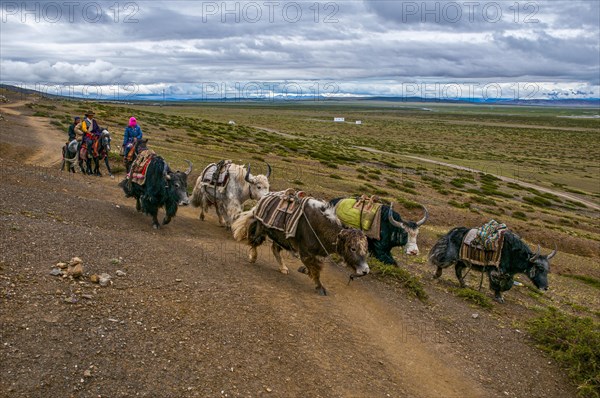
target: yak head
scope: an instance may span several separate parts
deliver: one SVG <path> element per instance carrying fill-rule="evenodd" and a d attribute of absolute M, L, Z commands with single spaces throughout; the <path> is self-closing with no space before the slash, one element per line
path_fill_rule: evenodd
<path fill-rule="evenodd" d="M 544 291 L 548 290 L 548 277 L 550 262 L 548 261 L 556 255 L 557 251 L 556 247 L 550 254 L 546 255 L 541 255 L 541 250 L 538 244 L 537 252 L 529 257 L 528 262 L 528 268 L 527 275 L 537 288 Z"/>
<path fill-rule="evenodd" d="M 268 178 L 270 177 L 271 173 L 271 167 L 267 162 L 267 175 L 252 175 L 251 172 L 250 164 L 248 164 L 247 171 L 245 175 L 245 180 L 249 185 L 251 199 L 258 200 L 268 193 L 269 193 L 270 186 Z"/>
<path fill-rule="evenodd" d="M 345 228 L 340 231 L 337 238 L 336 247 L 337 252 L 344 260 L 346 264 L 351 266 L 355 270 L 356 276 L 363 276 L 368 274 L 370 270 L 366 260 L 368 253 L 368 241 L 366 236 L 362 231 L 351 228 Z"/>
<path fill-rule="evenodd" d="M 189 160 L 185 160 L 188 164 L 188 168 L 185 172 L 181 172 L 178 170 L 174 172 L 170 171 L 166 171 L 165 177 L 171 190 L 172 190 L 177 199 L 178 205 L 185 206 L 189 204 L 189 199 L 187 191 L 187 176 L 191 173 L 193 164 Z"/>
<path fill-rule="evenodd" d="M 419 227 L 425 223 L 429 216 L 427 209 L 423 205 L 424 217 L 417 222 L 407 221 L 409 222 L 404 222 L 398 213 L 399 222 L 395 220 L 394 215 L 396 214 L 393 210 L 393 203 L 391 203 L 388 214 L 388 221 L 395 228 L 392 232 L 392 238 L 396 237 L 396 243 L 400 246 L 406 246 L 405 253 L 411 255 L 418 255 L 419 251 L 417 243 L 417 238 L 419 231 Z"/>

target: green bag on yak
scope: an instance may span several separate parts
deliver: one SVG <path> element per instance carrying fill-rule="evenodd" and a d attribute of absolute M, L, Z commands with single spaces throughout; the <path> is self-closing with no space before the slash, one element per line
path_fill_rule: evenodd
<path fill-rule="evenodd" d="M 352 198 L 348 198 L 340 201 L 336 206 L 336 214 L 343 224 L 348 226 L 366 231 L 370 230 L 374 220 L 381 206 L 381 203 L 376 203 L 369 205 L 365 202 L 357 203 L 357 200 Z"/>

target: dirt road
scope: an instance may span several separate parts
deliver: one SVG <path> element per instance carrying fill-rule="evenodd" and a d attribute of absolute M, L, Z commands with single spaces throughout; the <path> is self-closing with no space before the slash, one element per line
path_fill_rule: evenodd
<path fill-rule="evenodd" d="M 508 304 L 491 313 L 472 314 L 477 311 L 446 292 L 444 283 L 426 285 L 431 301 L 422 304 L 394 286 L 367 276 L 347 285 L 348 270 L 332 265 L 325 270 L 322 279 L 331 295 L 318 297 L 307 276 L 297 273 L 282 275 L 265 247 L 256 265 L 246 264 L 246 249 L 233 241 L 212 215 L 204 222 L 197 220 L 197 209 L 183 208 L 171 224 L 155 232 L 148 217 L 135 212 L 134 201 L 124 198 L 113 179 L 62 174 L 53 167 L 66 133 L 47 129 L 45 123 L 29 116 L 23 106 L 13 106 L 10 114 L 3 105 L 0 111 L 8 120 L 1 122 L 0 197 L 2 246 L 0 268 L 0 391 L 8 397 L 197 397 L 267 396 L 282 397 L 573 397 L 575 390 L 554 363 L 532 347 L 509 320 L 519 318 L 519 306 Z M 50 276 L 51 265 L 74 256 L 83 258 L 86 275 L 80 280 Z M 90 274 L 110 273 L 114 284 L 103 288 L 89 281 Z M 25 156 L 21 141 L 37 143 L 35 153 Z M 292 270 L 301 264 L 296 259 L 288 259 Z M 126 273 L 116 277 L 117 269 Z"/>

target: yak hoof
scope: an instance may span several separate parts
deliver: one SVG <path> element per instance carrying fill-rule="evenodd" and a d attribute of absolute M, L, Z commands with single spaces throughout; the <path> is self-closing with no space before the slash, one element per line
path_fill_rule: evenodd
<path fill-rule="evenodd" d="M 153 224 L 153 228 L 158 230 L 160 227 L 160 225 L 158 224 Z"/>
<path fill-rule="evenodd" d="M 171 220 L 171 218 L 166 217 L 163 219 L 163 223 L 161 224 L 165 225 L 169 224 Z"/>
<path fill-rule="evenodd" d="M 501 304 L 504 304 L 505 302 L 504 298 L 500 295 L 496 294 L 498 295 L 495 295 L 494 300 Z"/>
<path fill-rule="evenodd" d="M 306 266 L 300 266 L 297 271 L 300 273 L 307 274 L 308 276 L 308 271 Z"/>
<path fill-rule="evenodd" d="M 322 286 L 317 286 L 316 289 L 317 290 L 319 295 L 322 296 L 327 296 L 327 294 L 326 289 Z"/>
<path fill-rule="evenodd" d="M 289 269 L 287 267 L 283 267 L 279 269 L 279 273 L 280 272 L 285 275 L 288 275 L 289 273 Z"/>
<path fill-rule="evenodd" d="M 442 276 L 443 269 L 438 267 L 435 274 L 434 273 L 433 279 L 437 279 Z"/>

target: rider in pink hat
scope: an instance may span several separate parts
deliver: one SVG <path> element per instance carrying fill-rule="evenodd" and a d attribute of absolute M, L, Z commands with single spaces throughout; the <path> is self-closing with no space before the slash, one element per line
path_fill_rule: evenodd
<path fill-rule="evenodd" d="M 123 144 L 123 155 L 126 159 L 130 152 L 137 142 L 141 141 L 143 136 L 142 131 L 140 127 L 137 123 L 136 117 L 131 117 L 129 120 L 129 125 L 125 128 Z"/>

